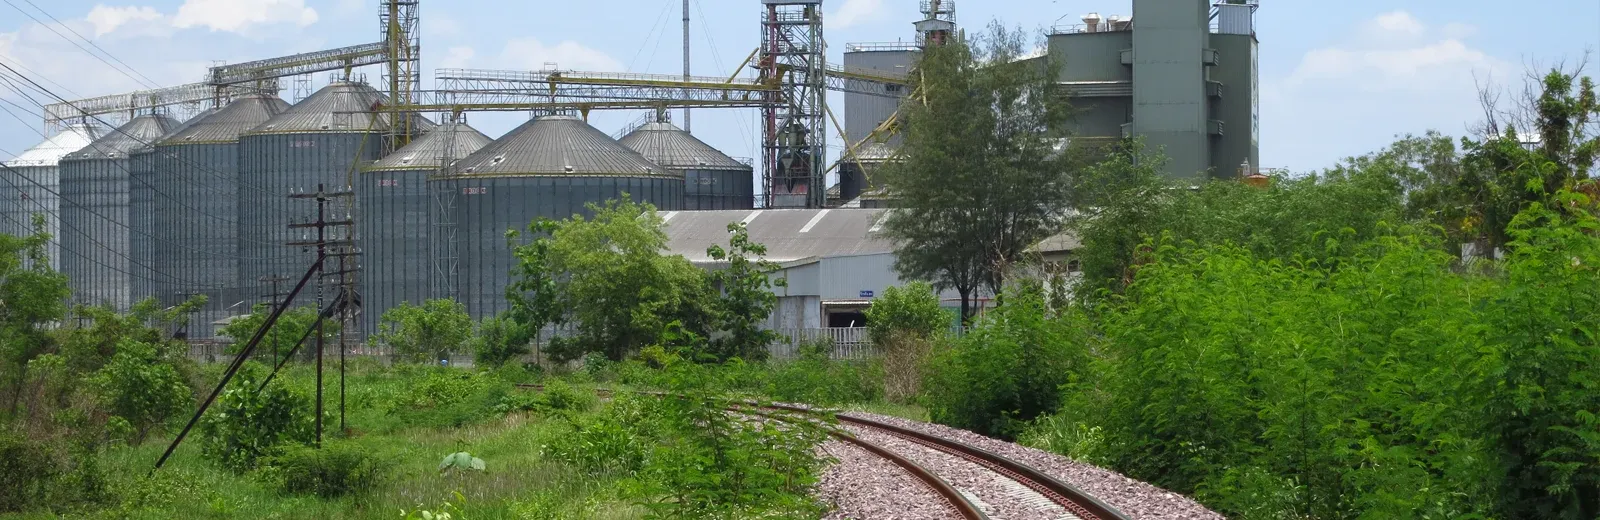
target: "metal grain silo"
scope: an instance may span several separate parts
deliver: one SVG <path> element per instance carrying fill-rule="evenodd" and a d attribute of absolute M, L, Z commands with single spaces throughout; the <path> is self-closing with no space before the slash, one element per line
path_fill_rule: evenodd
<path fill-rule="evenodd" d="M 584 206 L 630 195 L 633 200 L 650 203 L 662 210 L 680 210 L 683 198 L 683 182 L 681 176 L 650 161 L 574 116 L 551 114 L 528 122 L 456 164 L 455 175 L 430 181 L 433 188 L 454 196 L 452 215 L 438 217 L 456 229 L 454 247 L 436 254 L 452 257 L 459 270 L 454 291 L 475 318 L 493 315 L 508 309 L 504 294 L 514 262 L 505 234 L 508 229 L 523 230 L 538 217 L 561 219 L 588 212 Z"/>
<path fill-rule="evenodd" d="M 713 210 L 752 209 L 754 204 L 753 166 L 733 159 L 669 122 L 662 121 L 644 124 L 626 135 L 619 142 L 650 160 L 685 177 L 683 210 Z"/>
<path fill-rule="evenodd" d="M 348 81 L 335 81 L 278 115 L 245 133 L 239 140 L 239 243 L 238 278 L 240 286 L 254 288 L 259 295 L 272 292 L 272 278 L 298 279 L 315 259 L 313 249 L 286 244 L 316 239 L 312 230 L 290 230 L 289 224 L 315 221 L 317 204 L 313 199 L 289 199 L 291 194 L 316 192 L 319 184 L 332 193 L 352 185 L 359 168 L 379 158 L 388 129 L 387 118 L 374 112 L 384 97 L 369 85 Z M 344 220 L 347 199 L 330 202 L 328 220 Z M 329 227 L 327 240 L 344 240 L 345 227 Z M 335 263 L 329 262 L 329 271 L 336 271 Z"/>
<path fill-rule="evenodd" d="M 94 126 L 80 124 L 69 127 L 4 163 L 5 168 L 0 168 L 0 207 L 0 233 L 21 236 L 31 235 L 35 230 L 31 222 L 36 214 L 45 217 L 45 230 L 53 237 L 46 251 L 50 267 L 59 270 L 61 251 L 60 242 L 62 235 L 60 227 L 59 198 L 60 173 L 59 162 L 65 156 L 86 147 L 101 134 L 101 130 Z"/>
<path fill-rule="evenodd" d="M 446 157 L 457 162 L 487 145 L 492 140 L 466 124 L 448 123 L 433 130 L 367 168 L 355 186 L 357 204 L 356 229 L 358 248 L 362 251 L 363 329 L 369 333 L 376 331 L 383 312 L 404 302 L 419 304 L 435 296 L 432 287 L 432 236 L 437 203 L 428 188 L 428 178 L 439 173 Z"/>
<path fill-rule="evenodd" d="M 209 109 L 183 123 L 129 151 L 128 155 L 129 207 L 128 230 L 129 234 L 130 292 L 131 300 L 135 302 L 157 296 L 156 279 L 168 275 L 156 271 L 158 260 L 156 255 L 155 202 L 158 196 L 154 188 L 156 164 L 155 145 L 184 130 L 191 124 L 202 120 L 217 109 Z"/>
<path fill-rule="evenodd" d="M 61 236 L 61 272 L 68 277 L 75 304 L 108 305 L 123 313 L 132 305 L 131 286 L 133 276 L 130 245 L 130 152 L 161 138 L 178 125 L 177 121 L 163 115 L 141 115 L 96 140 L 85 148 L 64 157 L 60 163 L 61 227 L 70 231 Z"/>
<path fill-rule="evenodd" d="M 209 300 L 205 308 L 191 318 L 188 334 L 192 339 L 214 338 L 214 322 L 233 314 L 245 312 L 259 296 L 254 290 L 240 290 L 238 280 L 239 243 L 237 228 L 239 209 L 239 136 L 287 109 L 288 104 L 275 96 L 249 94 L 188 123 L 186 127 L 156 144 L 153 179 L 154 192 L 155 270 L 166 276 L 157 276 L 156 293 L 163 305 L 174 305 L 191 295 L 204 294 Z"/>

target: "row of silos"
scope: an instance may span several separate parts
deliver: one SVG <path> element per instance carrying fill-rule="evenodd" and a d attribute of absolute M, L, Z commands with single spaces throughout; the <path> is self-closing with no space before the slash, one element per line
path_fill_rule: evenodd
<path fill-rule="evenodd" d="M 618 143 L 574 115 L 537 117 L 494 142 L 466 125 L 448 125 L 439 133 L 426 122 L 412 132 L 420 138 L 387 157 L 378 157 L 390 128 L 371 112 L 384 98 L 366 85 L 338 81 L 295 106 L 268 95 L 243 96 L 181 124 L 159 114 L 140 116 L 98 140 L 99 133 L 87 126 L 74 127 L 7 163 L 13 195 L 0 198 L 0 233 L 25 234 L 32 214 L 51 216 L 52 231 L 75 257 L 52 253 L 72 279 L 76 302 L 125 308 L 150 295 L 167 307 L 199 294 L 209 302 L 188 324 L 190 339 L 213 338 L 216 323 L 269 299 L 273 288 L 286 290 L 311 262 L 311 254 L 287 243 L 306 239 L 287 225 L 312 219 L 316 203 L 288 195 L 353 185 L 362 290 L 366 305 L 365 329 L 372 331 L 383 311 L 405 301 L 418 302 L 433 297 L 459 296 L 477 318 L 505 311 L 504 293 L 514 262 L 504 233 L 542 217 L 560 219 L 588 212 L 586 206 L 627 195 L 663 210 L 751 208 L 753 198 L 752 170 L 668 123 L 646 124 Z M 443 291 L 434 244 L 441 226 L 450 225 L 453 290 Z M 445 157 L 458 158 L 449 176 L 440 175 Z M 68 202 L 53 201 L 51 193 L 62 193 Z M 274 278 L 286 280 L 277 288 L 268 284 Z"/>
<path fill-rule="evenodd" d="M 66 128 L 4 163 L 0 177 L 0 189 L 5 191 L 0 197 L 0 233 L 16 236 L 26 236 L 42 230 L 52 237 L 45 249 L 46 261 L 52 269 L 59 269 L 62 250 L 60 242 L 61 233 L 60 206 L 60 163 L 62 158 L 89 145 L 103 133 L 100 128 L 80 123 Z M 33 221 L 35 216 L 43 216 L 43 228 L 36 228 Z"/>

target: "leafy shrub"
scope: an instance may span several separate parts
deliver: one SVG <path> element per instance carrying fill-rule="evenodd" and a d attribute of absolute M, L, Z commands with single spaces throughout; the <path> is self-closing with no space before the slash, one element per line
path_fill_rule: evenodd
<path fill-rule="evenodd" d="M 882 357 L 883 385 L 884 397 L 890 401 L 898 403 L 912 402 L 920 393 L 925 367 L 933 353 L 937 340 L 908 331 L 892 331 L 882 338 L 873 342 Z"/>
<path fill-rule="evenodd" d="M 934 337 L 948 330 L 953 323 L 953 316 L 941 307 L 938 295 L 929 283 L 918 281 L 902 287 L 888 287 L 883 294 L 874 300 L 866 312 L 870 337 L 874 345 L 882 346 L 894 334 L 902 334 L 925 339 Z"/>
<path fill-rule="evenodd" d="M 492 417 L 510 410 L 502 406 L 512 392 L 511 384 L 485 372 L 474 373 L 445 367 L 428 367 L 420 377 L 407 378 L 407 385 L 389 405 L 390 414 L 400 420 L 401 424 L 440 427 L 458 427 Z"/>
<path fill-rule="evenodd" d="M 563 415 L 590 410 L 598 400 L 592 393 L 576 388 L 560 379 L 550 379 L 544 385 L 544 390 L 538 393 L 516 392 L 506 395 L 500 405 L 496 407 L 497 411 L 504 413 L 533 410 L 548 415 Z"/>
<path fill-rule="evenodd" d="M 246 471 L 254 468 L 262 457 L 274 455 L 288 443 L 308 443 L 314 440 L 314 407 L 310 397 L 287 388 L 282 384 L 271 384 L 258 392 L 260 365 L 250 361 L 242 368 L 200 423 L 200 431 L 203 453 L 225 467 L 237 471 Z"/>
<path fill-rule="evenodd" d="M 871 360 L 831 360 L 824 356 L 809 355 L 793 361 L 770 363 L 763 390 L 766 396 L 778 401 L 806 403 L 824 406 L 875 401 L 882 398 L 883 384 L 881 363 Z"/>
<path fill-rule="evenodd" d="M 503 315 L 484 318 L 479 325 L 477 335 L 469 341 L 473 350 L 475 363 L 480 366 L 489 367 L 498 367 L 529 354 L 529 344 L 532 339 L 526 328 L 510 318 Z"/>
<path fill-rule="evenodd" d="M 371 453 L 369 448 L 346 442 L 325 442 L 321 450 L 303 446 L 286 449 L 282 454 L 272 458 L 269 463 L 278 479 L 282 492 L 290 494 L 310 494 L 325 498 L 362 494 L 372 489 L 379 483 L 390 464 Z"/>
<path fill-rule="evenodd" d="M 1061 389 L 1086 369 L 1085 324 L 1081 315 L 1047 316 L 1042 296 L 1035 288 L 1026 288 L 1005 294 L 1005 304 L 985 316 L 976 327 L 950 349 L 940 352 L 930 362 L 924 388 L 924 403 L 935 422 L 1003 438 L 1014 438 L 1028 421 L 1055 410 L 1061 403 Z"/>
<path fill-rule="evenodd" d="M 590 473 L 632 474 L 642 469 L 654 443 L 653 431 L 653 418 L 648 409 L 646 399 L 623 393 L 607 403 L 599 414 L 571 420 L 572 431 L 554 437 L 541 446 L 544 456 L 567 463 Z"/>
<path fill-rule="evenodd" d="M 449 358 L 450 354 L 460 351 L 472 336 L 473 323 L 463 304 L 450 299 L 433 299 L 418 306 L 405 302 L 384 312 L 377 332 L 370 341 L 388 345 L 394 349 L 395 359 L 414 362 L 430 362 Z"/>
<path fill-rule="evenodd" d="M 118 344 L 117 352 L 108 363 L 95 374 L 91 382 L 110 413 L 124 420 L 130 428 L 134 444 L 142 443 L 150 431 L 178 413 L 187 411 L 192 399 L 192 390 L 176 368 L 166 360 L 155 345 L 137 341 L 125 340 Z"/>
<path fill-rule="evenodd" d="M 42 443 L 32 442 L 18 434 L 0 429 L 0 512 L 17 512 L 48 505 L 47 496 L 64 470 L 58 465 L 54 450 Z"/>

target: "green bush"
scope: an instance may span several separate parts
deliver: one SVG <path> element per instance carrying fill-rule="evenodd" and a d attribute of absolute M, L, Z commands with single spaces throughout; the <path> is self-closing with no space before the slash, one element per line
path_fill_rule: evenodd
<path fill-rule="evenodd" d="M 90 381 L 110 414 L 125 420 L 131 430 L 133 444 L 140 444 L 151 431 L 175 415 L 188 410 L 193 398 L 192 390 L 177 369 L 169 363 L 155 345 L 137 341 L 125 340 L 117 345 L 117 352 L 105 366 L 96 373 Z"/>
<path fill-rule="evenodd" d="M 1059 316 L 1047 315 L 1042 296 L 1032 287 L 1004 294 L 1005 304 L 986 315 L 966 336 L 955 342 L 954 347 L 935 354 L 927 369 L 923 402 L 935 422 L 1003 438 L 1014 438 L 1030 420 L 1056 410 L 1061 404 L 1062 388 L 1087 370 L 1087 325 L 1081 315 L 1071 313 Z"/>
<path fill-rule="evenodd" d="M 241 472 L 255 468 L 261 458 L 273 455 L 288 444 L 313 442 L 315 436 L 313 403 L 311 398 L 288 388 L 279 380 L 258 392 L 261 366 L 251 361 L 242 368 L 200 423 L 200 433 L 203 453 L 224 467 Z"/>
<path fill-rule="evenodd" d="M 390 464 L 371 453 L 369 448 L 347 442 L 326 442 L 320 450 L 303 446 L 286 449 L 282 454 L 272 458 L 269 463 L 283 493 L 290 494 L 308 494 L 326 498 L 364 494 L 379 484 Z"/>
<path fill-rule="evenodd" d="M 447 358 L 452 354 L 461 350 L 472 336 L 473 323 L 463 304 L 449 299 L 429 300 L 418 306 L 405 302 L 384 312 L 378 331 L 370 340 L 374 343 L 386 344 L 394 349 L 394 358 L 399 361 L 420 362 L 430 363 Z"/>
<path fill-rule="evenodd" d="M 947 331 L 953 324 L 954 316 L 942 308 L 937 294 L 929 283 L 917 281 L 902 287 L 888 287 L 883 294 L 874 300 L 866 312 L 870 338 L 874 345 L 883 345 L 894 333 L 905 334 L 925 339 L 934 337 Z"/>
<path fill-rule="evenodd" d="M 541 450 L 544 456 L 567 463 L 590 473 L 631 475 L 642 469 L 654 443 L 654 419 L 648 410 L 649 401 L 656 398 L 622 394 L 612 400 L 596 415 L 572 419 L 570 432 L 555 436 L 542 445 Z"/>
<path fill-rule="evenodd" d="M 778 401 L 802 403 L 826 406 L 877 401 L 883 398 L 883 379 L 881 362 L 874 360 L 833 360 L 819 356 L 805 356 L 800 359 L 784 362 L 772 362 L 768 365 L 765 383 L 762 388 L 764 395 Z"/>
<path fill-rule="evenodd" d="M 405 387 L 388 406 L 389 414 L 404 425 L 439 427 L 459 427 L 503 414 L 509 409 L 502 406 L 512 394 L 513 385 L 487 372 L 471 372 L 445 367 L 427 367 L 415 376 L 406 378 Z"/>
<path fill-rule="evenodd" d="M 52 449 L 43 443 L 33 442 L 18 434 L 0 429 L 0 512 L 19 512 L 31 509 L 41 509 L 48 506 L 47 498 L 58 478 L 65 471 L 58 464 L 57 457 Z"/>
<path fill-rule="evenodd" d="M 474 361 L 477 365 L 485 367 L 497 367 L 521 358 L 529 353 L 529 344 L 532 339 L 526 328 L 520 325 L 514 320 L 503 315 L 484 318 L 479 325 L 477 335 L 470 340 L 474 355 Z"/>

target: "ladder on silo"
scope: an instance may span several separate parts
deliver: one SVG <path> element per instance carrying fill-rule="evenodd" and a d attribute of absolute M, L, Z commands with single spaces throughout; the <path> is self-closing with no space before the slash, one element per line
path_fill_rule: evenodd
<path fill-rule="evenodd" d="M 434 297 L 460 301 L 459 278 L 458 228 L 455 211 L 456 193 L 453 185 L 445 182 L 430 183 L 434 207 L 434 214 L 431 244 L 433 269 L 432 290 Z M 451 114 L 449 121 L 440 129 L 445 132 L 440 166 L 436 179 L 445 179 L 455 175 L 455 137 L 465 117 L 459 112 Z"/>

